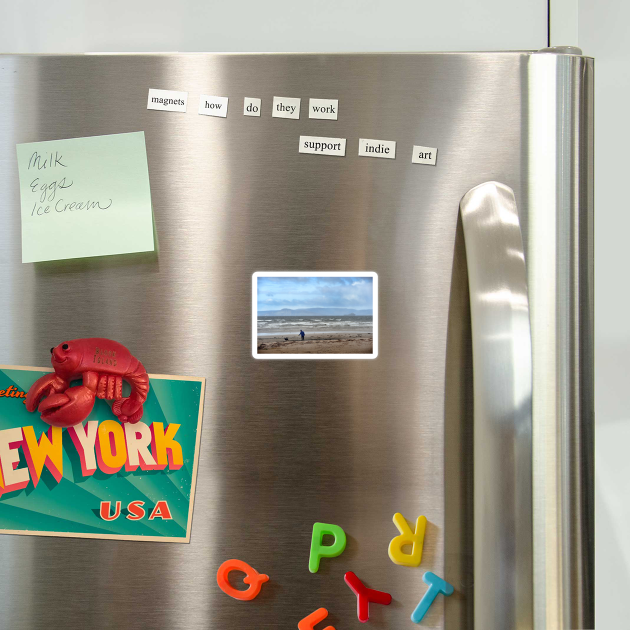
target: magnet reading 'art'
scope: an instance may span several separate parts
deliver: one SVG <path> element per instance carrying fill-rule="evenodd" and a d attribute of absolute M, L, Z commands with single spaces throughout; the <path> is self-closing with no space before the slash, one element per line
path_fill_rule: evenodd
<path fill-rule="evenodd" d="M 411 529 L 402 514 L 396 513 L 393 518 L 393 521 L 401 533 L 391 541 L 388 550 L 389 557 L 395 564 L 416 567 L 421 563 L 424 537 L 426 528 L 427 519 L 423 516 L 419 516 L 416 523 L 415 534 Z M 405 545 L 412 545 L 412 552 L 408 554 L 401 551 Z"/>
<path fill-rule="evenodd" d="M 149 391 L 149 378 L 141 362 L 121 344 L 105 338 L 87 338 L 64 342 L 51 349 L 51 362 L 55 372 L 41 377 L 29 389 L 26 399 L 26 409 L 31 412 L 39 410 L 42 420 L 51 425 L 61 427 L 71 427 L 84 421 L 92 410 L 96 397 L 114 401 L 112 410 L 121 422 L 137 423 L 143 416 L 143 406 Z M 124 398 L 122 392 L 123 378 L 131 385 L 131 395 Z M 84 384 L 70 388 L 70 381 L 81 377 Z"/>
<path fill-rule="evenodd" d="M 259 573 L 245 562 L 236 559 L 232 559 L 224 562 L 219 568 L 217 574 L 217 582 L 222 591 L 231 597 L 238 600 L 245 601 L 250 601 L 257 597 L 260 592 L 263 583 L 269 581 L 269 576 Z M 239 590 L 231 586 L 228 576 L 231 571 L 240 571 L 246 574 L 243 582 L 251 586 L 246 590 Z"/>
<path fill-rule="evenodd" d="M 309 572 L 315 573 L 319 570 L 319 566 L 321 558 L 325 557 L 329 558 L 336 557 L 342 554 L 346 546 L 346 536 L 344 530 L 340 527 L 334 524 L 314 523 L 313 528 L 310 554 L 309 561 Z M 325 546 L 322 543 L 324 535 L 330 535 L 334 537 L 334 541 L 332 545 Z"/>
<path fill-rule="evenodd" d="M 328 611 L 324 608 L 320 608 L 303 619 L 298 623 L 298 630 L 314 630 L 314 626 L 323 620 L 328 617 Z M 322 630 L 335 630 L 334 626 L 328 626 Z"/>

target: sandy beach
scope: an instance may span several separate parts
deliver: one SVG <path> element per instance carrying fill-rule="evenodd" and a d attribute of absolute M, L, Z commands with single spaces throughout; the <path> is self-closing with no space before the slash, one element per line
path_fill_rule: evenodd
<path fill-rule="evenodd" d="M 307 334 L 303 342 L 294 335 L 289 336 L 289 341 L 285 341 L 286 335 L 258 336 L 258 354 L 369 354 L 373 353 L 372 334 L 365 332 L 353 333 L 319 333 Z"/>

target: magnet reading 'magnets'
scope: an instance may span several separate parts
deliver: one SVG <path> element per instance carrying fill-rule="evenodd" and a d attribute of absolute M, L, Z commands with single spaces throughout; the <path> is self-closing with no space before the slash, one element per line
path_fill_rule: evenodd
<path fill-rule="evenodd" d="M 137 423 L 143 415 L 143 405 L 149 392 L 149 378 L 141 362 L 130 353 L 122 344 L 103 338 L 88 338 L 66 341 L 51 349 L 51 362 L 55 372 L 39 378 L 29 389 L 26 400 L 27 411 L 40 410 L 42 420 L 53 426 L 69 427 L 80 423 L 87 418 L 93 408 L 96 397 L 114 401 L 111 409 L 121 422 Z M 124 398 L 122 392 L 123 378 L 131 385 L 131 395 Z M 70 388 L 70 381 L 81 377 L 84 384 Z"/>

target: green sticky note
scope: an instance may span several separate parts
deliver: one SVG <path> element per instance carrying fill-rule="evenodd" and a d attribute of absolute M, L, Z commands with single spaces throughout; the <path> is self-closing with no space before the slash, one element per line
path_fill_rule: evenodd
<path fill-rule="evenodd" d="M 151 198 L 144 132 L 121 134 L 18 144 L 17 153 L 21 200 L 22 236 L 22 263 L 154 251 Z"/>

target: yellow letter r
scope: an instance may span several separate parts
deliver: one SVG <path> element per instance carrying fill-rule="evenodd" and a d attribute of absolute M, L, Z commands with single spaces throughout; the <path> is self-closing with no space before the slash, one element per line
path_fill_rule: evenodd
<path fill-rule="evenodd" d="M 393 518 L 393 522 L 401 533 L 393 539 L 390 543 L 388 551 L 390 559 L 396 564 L 401 565 L 416 567 L 420 564 L 422 557 L 423 544 L 427 520 L 425 516 L 419 516 L 416 523 L 415 534 L 411 529 L 402 514 L 396 513 Z M 409 554 L 403 552 L 402 549 L 404 545 L 412 545 L 412 552 Z"/>

